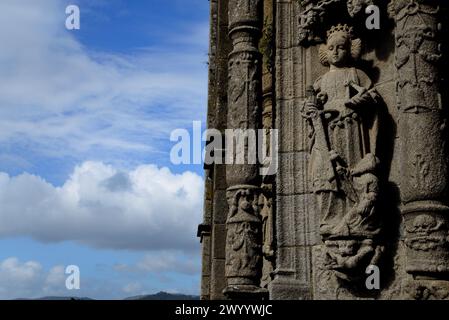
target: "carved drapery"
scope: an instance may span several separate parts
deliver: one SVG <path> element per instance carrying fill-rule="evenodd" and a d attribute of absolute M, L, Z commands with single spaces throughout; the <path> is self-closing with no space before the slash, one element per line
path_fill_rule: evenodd
<path fill-rule="evenodd" d="M 261 181 L 258 164 L 227 164 L 226 177 L 228 185 L 227 195 L 229 206 L 229 212 L 226 224 L 227 230 L 225 272 L 227 280 L 227 287 L 224 293 L 231 298 L 252 298 L 256 295 L 262 295 L 267 291 L 260 288 L 260 283 L 262 267 L 262 220 L 260 214 L 259 198 L 261 193 Z M 261 35 L 262 21 L 262 0 L 230 0 L 229 5 L 229 36 L 232 42 L 232 51 L 229 56 L 228 73 L 228 114 L 227 125 L 228 129 L 258 129 L 261 116 L 261 80 L 262 55 L 259 50 L 258 46 Z"/>
<path fill-rule="evenodd" d="M 310 178 L 317 201 L 317 212 L 320 216 L 320 234 L 325 246 L 324 268 L 330 270 L 341 280 L 354 282 L 364 278 L 366 268 L 371 264 L 377 264 L 383 249 L 378 242 L 381 226 L 376 208 L 376 204 L 379 192 L 379 180 L 376 173 L 379 162 L 376 152 L 378 125 L 378 114 L 377 105 L 379 98 L 377 92 L 373 89 L 371 80 L 363 71 L 354 67 L 354 61 L 359 58 L 361 51 L 361 40 L 353 38 L 352 27 L 340 24 L 329 29 L 326 44 L 320 47 L 320 59 L 323 64 L 330 67 L 329 71 L 316 80 L 302 109 L 302 114 L 308 119 L 311 128 L 310 141 Z"/>

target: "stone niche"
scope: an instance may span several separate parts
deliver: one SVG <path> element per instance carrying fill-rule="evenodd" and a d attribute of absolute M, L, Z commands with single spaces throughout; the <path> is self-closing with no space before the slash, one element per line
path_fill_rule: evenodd
<path fill-rule="evenodd" d="M 446 21 L 448 1 L 440 0 L 211 0 L 208 126 L 222 131 L 226 129 L 278 129 L 278 169 L 275 175 L 260 176 L 258 168 L 264 164 L 232 165 L 217 164 L 206 167 L 206 185 L 204 220 L 198 229 L 203 249 L 202 299 L 449 299 L 449 230 L 447 96 L 447 28 Z M 378 12 L 379 29 L 367 27 L 367 19 Z"/>

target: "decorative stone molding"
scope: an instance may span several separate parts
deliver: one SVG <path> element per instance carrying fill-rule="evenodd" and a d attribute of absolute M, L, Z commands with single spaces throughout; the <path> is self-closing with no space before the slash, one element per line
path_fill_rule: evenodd
<path fill-rule="evenodd" d="M 273 197 L 273 189 L 271 184 L 262 184 L 262 192 L 260 196 L 260 205 L 261 209 L 260 214 L 262 222 L 262 247 L 263 261 L 261 283 L 261 287 L 266 288 L 271 281 L 271 275 L 274 269 L 275 252 L 274 241 L 274 232 L 273 209 L 272 205 Z"/>
<path fill-rule="evenodd" d="M 229 212 L 226 224 L 226 250 L 225 273 L 227 281 L 227 286 L 224 292 L 229 298 L 249 299 L 262 298 L 268 291 L 260 287 L 262 272 L 262 249 L 263 245 L 262 224 L 260 213 L 259 199 L 261 192 L 260 187 L 262 180 L 259 174 L 259 164 L 226 165 L 227 196 L 229 205 Z M 228 110 L 227 129 L 258 129 L 261 125 L 261 79 L 262 55 L 259 50 L 259 41 L 262 34 L 263 17 L 262 0 L 229 0 L 229 36 L 232 42 L 232 51 L 229 56 L 228 71 Z"/>
<path fill-rule="evenodd" d="M 448 229 L 449 223 L 448 190 L 447 115 L 447 110 L 443 109 L 443 56 L 442 21 L 444 5 L 441 1 L 427 0 L 422 1 L 412 0 L 398 0 L 390 2 L 390 11 L 396 23 L 396 50 L 395 61 L 397 73 L 397 104 L 400 114 L 398 129 L 401 136 L 405 137 L 400 151 L 403 167 L 403 179 L 401 187 L 405 233 L 404 237 L 407 258 L 406 271 L 417 277 L 445 278 L 449 273 L 449 262 Z"/>
<path fill-rule="evenodd" d="M 267 143 L 267 156 L 271 151 L 271 129 L 273 129 L 273 80 L 275 45 L 275 40 L 273 31 L 274 27 L 273 6 L 273 0 L 265 0 L 263 10 L 264 22 L 262 32 L 262 38 L 259 45 L 261 53 L 263 54 L 262 77 L 262 126 L 265 131 L 265 139 Z M 261 194 L 259 199 L 261 211 L 263 243 L 262 251 L 263 255 L 263 263 L 262 270 L 261 287 L 267 288 L 272 279 L 272 274 L 274 269 L 275 263 L 274 220 L 273 213 L 273 191 L 274 175 L 267 175 L 262 177 Z"/>

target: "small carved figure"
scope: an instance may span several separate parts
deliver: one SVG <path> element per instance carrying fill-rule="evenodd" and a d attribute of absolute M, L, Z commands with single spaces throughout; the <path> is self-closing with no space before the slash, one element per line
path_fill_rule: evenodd
<path fill-rule="evenodd" d="M 384 247 L 376 246 L 371 239 L 361 241 L 359 240 L 331 240 L 325 241 L 326 246 L 325 259 L 325 267 L 335 272 L 338 278 L 345 280 L 358 280 L 365 277 L 365 270 L 367 266 L 377 264 Z"/>
<path fill-rule="evenodd" d="M 262 255 L 262 240 L 261 233 L 262 223 L 259 215 L 258 192 L 254 189 L 248 189 L 243 188 L 229 191 L 227 196 L 230 209 L 227 221 L 227 236 L 226 240 L 227 244 L 226 259 L 226 275 L 228 279 L 228 285 L 249 285 L 256 286 L 260 283 Z"/>

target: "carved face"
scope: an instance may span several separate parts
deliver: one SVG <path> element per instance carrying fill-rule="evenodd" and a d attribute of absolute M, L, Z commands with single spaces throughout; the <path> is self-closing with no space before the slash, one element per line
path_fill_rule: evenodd
<path fill-rule="evenodd" d="M 341 256 L 351 256 L 355 255 L 358 249 L 358 243 L 355 241 L 351 240 L 347 240 L 345 241 L 339 241 L 338 244 L 338 249 Z"/>
<path fill-rule="evenodd" d="M 239 200 L 239 208 L 244 211 L 246 212 L 250 212 L 253 208 L 254 198 L 254 194 L 247 190 L 245 191 L 243 191 Z"/>
<path fill-rule="evenodd" d="M 350 53 L 350 41 L 346 35 L 342 33 L 334 33 L 328 40 L 326 45 L 327 61 L 332 65 L 339 67 L 343 67 L 346 63 L 349 57 Z"/>
<path fill-rule="evenodd" d="M 437 222 L 432 216 L 423 214 L 416 217 L 413 222 L 414 232 L 419 233 L 423 233 L 427 234 L 431 232 L 436 227 L 437 223 Z"/>

